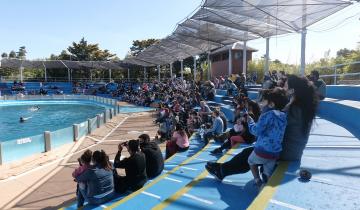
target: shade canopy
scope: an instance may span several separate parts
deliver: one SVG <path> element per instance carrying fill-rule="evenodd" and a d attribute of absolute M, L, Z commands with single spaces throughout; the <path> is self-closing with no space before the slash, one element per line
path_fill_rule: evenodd
<path fill-rule="evenodd" d="M 31 61 L 30 60 L 10 59 L 2 59 L 1 61 L 1 65 L 0 67 L 18 69 L 22 67 L 25 68 L 35 68 L 58 69 L 66 68 L 71 69 L 80 69 L 84 70 L 89 69 L 114 69 L 112 70 L 123 69 L 128 68 L 129 64 L 125 63 L 121 61 L 75 61 L 49 60 L 39 61 L 35 60 Z M 137 64 L 140 65 L 142 64 Z"/>
<path fill-rule="evenodd" d="M 207 52 L 241 41 L 246 41 L 290 33 L 299 33 L 307 27 L 323 19 L 352 4 L 350 1 L 340 0 L 233 0 L 206 0 L 202 4 L 197 11 L 196 11 L 182 22 L 178 24 L 173 33 L 140 53 L 135 57 L 126 58 L 124 62 L 145 66 L 151 66 L 167 64 L 206 52 Z"/>

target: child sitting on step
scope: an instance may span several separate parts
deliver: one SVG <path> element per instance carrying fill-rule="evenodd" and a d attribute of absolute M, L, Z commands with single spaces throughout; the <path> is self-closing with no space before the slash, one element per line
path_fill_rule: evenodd
<path fill-rule="evenodd" d="M 253 174 L 255 183 L 260 190 L 266 180 L 272 174 L 276 161 L 279 157 L 282 147 L 282 141 L 287 123 L 286 113 L 282 112 L 288 101 L 285 90 L 281 88 L 276 88 L 269 90 L 264 90 L 262 93 L 262 98 L 260 105 L 262 108 L 262 113 L 257 123 L 248 115 L 247 119 L 250 132 L 257 138 L 256 142 L 254 146 L 254 150 L 249 157 L 248 160 L 252 174 Z M 258 167 L 259 165 L 263 165 L 263 180 L 260 179 Z"/>
<path fill-rule="evenodd" d="M 78 160 L 79 164 L 79 167 L 75 169 L 73 173 L 72 174 L 73 178 L 75 179 L 82 174 L 88 169 L 90 168 L 90 165 L 92 157 L 92 151 L 90 150 L 86 150 L 81 156 Z M 86 183 L 80 182 L 77 184 L 77 188 L 76 192 L 77 194 L 80 193 L 80 188 L 82 189 L 86 189 Z M 81 206 L 79 202 L 78 204 L 78 207 Z"/>

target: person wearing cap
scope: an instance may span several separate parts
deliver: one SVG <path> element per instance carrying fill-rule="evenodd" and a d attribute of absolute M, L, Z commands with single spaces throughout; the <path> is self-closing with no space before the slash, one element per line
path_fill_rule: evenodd
<path fill-rule="evenodd" d="M 115 188 L 116 192 L 120 193 L 124 193 L 128 190 L 135 191 L 141 188 L 145 184 L 147 180 L 146 169 L 146 161 L 144 153 L 141 152 L 139 148 L 139 140 L 131 140 L 127 143 L 120 143 L 118 146 L 118 151 L 116 156 L 114 160 L 114 168 L 120 168 L 125 169 L 126 176 L 120 176 L 114 173 L 114 180 Z M 127 157 L 122 160 L 120 159 L 122 150 L 125 145 L 131 157 Z"/>

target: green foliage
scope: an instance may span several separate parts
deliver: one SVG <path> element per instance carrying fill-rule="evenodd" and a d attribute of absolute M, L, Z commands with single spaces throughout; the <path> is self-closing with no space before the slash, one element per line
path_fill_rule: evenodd
<path fill-rule="evenodd" d="M 157 39 L 147 39 L 145 40 L 135 40 L 134 39 L 133 44 L 130 48 L 130 55 L 132 56 L 136 56 L 145 49 L 150 46 L 160 41 Z"/>
<path fill-rule="evenodd" d="M 67 49 L 70 54 L 69 56 L 66 51 L 61 51 L 63 52 L 59 55 L 59 59 L 66 60 L 88 61 L 103 61 L 110 60 L 116 56 L 116 54 L 112 54 L 107 50 L 100 50 L 98 44 L 88 44 L 88 43 L 83 37 L 78 44 L 74 42 Z"/>
<path fill-rule="evenodd" d="M 330 51 L 324 52 L 324 57 L 319 60 L 306 65 L 305 74 L 309 75 L 312 70 L 318 70 L 321 75 L 334 74 L 334 66 L 338 64 L 344 64 L 353 62 L 360 61 L 360 48 L 354 50 L 350 50 L 345 48 L 338 51 L 336 58 L 330 58 L 329 55 Z M 285 64 L 277 59 L 273 61 L 269 61 L 269 70 L 283 71 L 289 74 L 298 74 L 300 66 L 291 64 Z M 264 74 L 265 58 L 253 60 L 248 63 L 248 74 L 256 72 L 258 76 L 258 83 L 262 82 Z M 360 64 L 356 64 L 352 65 L 347 65 L 336 67 L 337 73 L 340 74 L 345 73 L 360 72 Z M 328 77 L 330 78 L 325 78 L 325 82 L 332 83 L 333 77 Z"/>
<path fill-rule="evenodd" d="M 1 58 L 7 58 L 8 56 L 8 54 L 4 52 L 4 53 L 1 54 Z"/>
<path fill-rule="evenodd" d="M 9 54 L 9 58 L 16 58 L 16 52 L 15 51 L 11 51 Z"/>
<path fill-rule="evenodd" d="M 26 52 L 26 47 L 25 46 L 21 46 L 19 49 L 18 53 L 17 51 L 17 56 L 16 57 L 20 59 L 25 59 L 27 51 Z"/>

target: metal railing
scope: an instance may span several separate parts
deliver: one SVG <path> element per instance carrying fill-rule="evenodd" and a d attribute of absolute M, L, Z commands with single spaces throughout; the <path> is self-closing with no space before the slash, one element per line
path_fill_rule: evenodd
<path fill-rule="evenodd" d="M 50 96 L 36 95 L 22 96 L 0 96 L 0 104 L 6 101 L 19 100 L 17 101 L 28 100 L 87 100 L 109 105 L 112 108 L 107 108 L 104 112 L 99 114 L 95 117 L 78 124 L 51 132 L 45 130 L 43 134 L 8 141 L 0 142 L 0 164 L 12 162 L 37 154 L 50 151 L 50 150 L 80 139 L 88 134 L 92 133 L 97 128 L 98 128 L 120 112 L 120 106 L 117 105 L 117 100 L 103 97 L 86 95 L 52 95 Z"/>
<path fill-rule="evenodd" d="M 96 78 L 74 77 L 72 78 L 71 78 L 70 82 L 77 82 L 98 83 L 107 83 L 113 81 L 120 82 L 150 82 L 155 80 L 159 79 L 154 77 L 150 78 L 145 78 L 141 77 L 137 78 L 108 78 Z M 23 82 L 69 82 L 68 78 L 66 77 L 48 77 L 46 81 L 43 77 L 23 77 Z M 20 78 L 17 76 L 0 76 L 0 82 L 7 82 L 20 81 Z M 171 79 L 169 78 L 160 78 L 162 79 L 160 80 L 165 82 Z"/>
<path fill-rule="evenodd" d="M 338 64 L 333 66 L 317 68 L 316 70 L 318 70 L 320 74 L 320 78 L 322 78 L 328 82 L 326 83 L 330 83 L 335 85 L 348 83 L 353 84 L 360 84 L 360 61 L 356 61 L 356 62 L 347 63 L 343 64 Z M 354 65 L 352 71 L 357 71 L 355 72 L 347 73 L 343 73 L 344 69 L 342 68 L 349 66 L 351 66 Z M 327 70 L 332 70 L 334 74 L 322 74 L 322 73 Z"/>

